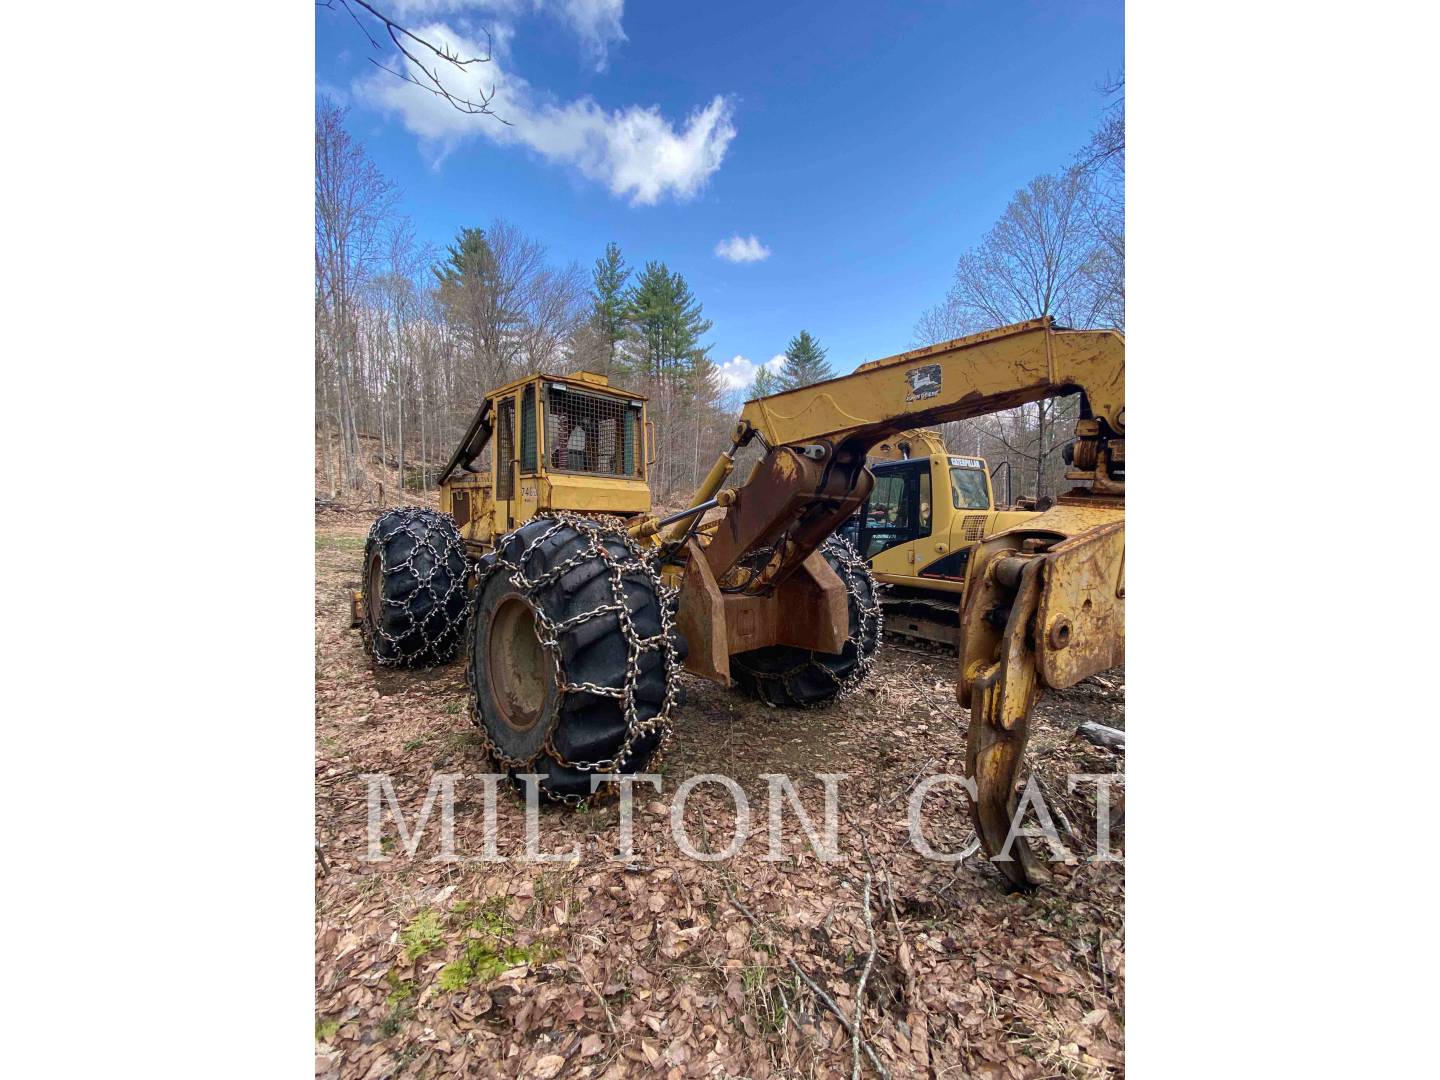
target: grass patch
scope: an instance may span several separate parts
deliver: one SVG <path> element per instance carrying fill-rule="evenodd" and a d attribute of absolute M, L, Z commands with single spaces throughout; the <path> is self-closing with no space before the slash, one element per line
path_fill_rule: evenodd
<path fill-rule="evenodd" d="M 316 550 L 364 550 L 366 543 L 366 536 L 338 536 L 317 534 L 315 538 Z"/>
<path fill-rule="evenodd" d="M 445 991 L 460 991 L 473 984 L 487 982 L 511 968 L 542 961 L 550 956 L 550 951 L 539 945 L 523 948 L 502 945 L 492 940 L 473 938 L 468 941 L 460 958 L 441 969 L 438 978 L 438 986 Z"/>
<path fill-rule="evenodd" d="M 393 1007 L 402 1005 L 409 1001 L 417 995 L 418 991 L 414 983 L 409 980 L 402 979 L 393 968 L 386 976 L 387 984 L 392 988 L 387 996 L 387 1003 Z"/>
<path fill-rule="evenodd" d="M 316 1017 L 315 1036 L 317 1042 L 328 1042 L 334 1037 L 341 1023 L 340 1018 L 331 1018 L 327 1019 Z"/>
<path fill-rule="evenodd" d="M 466 941 L 460 957 L 440 970 L 437 983 L 441 990 L 452 992 L 462 990 L 474 984 L 488 982 L 510 968 L 543 962 L 558 954 L 555 950 L 538 942 L 523 948 L 505 943 L 517 927 L 506 913 L 508 898 L 502 895 L 488 898 L 482 901 L 461 901 L 452 906 L 455 913 L 471 918 L 470 928 L 480 935 Z"/>
<path fill-rule="evenodd" d="M 514 932 L 515 926 L 505 913 L 507 898 L 503 896 L 489 898 L 479 905 L 476 916 L 471 925 L 474 929 L 497 939 Z"/>
<path fill-rule="evenodd" d="M 461 712 L 462 706 L 462 702 L 458 701 L 452 701 L 443 706 L 442 711 L 445 715 L 457 715 Z"/>
<path fill-rule="evenodd" d="M 386 1000 L 391 1010 L 378 1026 L 378 1031 L 382 1038 L 389 1038 L 399 1033 L 403 1024 L 415 1016 L 412 1000 L 417 996 L 418 990 L 413 982 L 402 978 L 393 968 L 386 976 L 386 982 L 391 988 Z"/>
<path fill-rule="evenodd" d="M 390 1038 L 398 1034 L 403 1024 L 413 1017 L 413 1009 L 407 1005 L 394 1008 L 379 1024 L 378 1031 L 382 1038 Z"/>
<path fill-rule="evenodd" d="M 408 740 L 403 746 L 404 752 L 410 752 L 425 746 L 426 740 L 424 737 Z"/>
<path fill-rule="evenodd" d="M 402 933 L 401 938 L 407 960 L 413 963 L 444 946 L 444 935 L 440 915 L 430 908 L 419 912 Z"/>
<path fill-rule="evenodd" d="M 748 1008 L 763 1031 L 778 1034 L 784 1031 L 788 1020 L 789 1003 L 781 985 L 772 978 L 770 968 L 758 965 L 751 965 L 742 970 L 742 985 Z"/>

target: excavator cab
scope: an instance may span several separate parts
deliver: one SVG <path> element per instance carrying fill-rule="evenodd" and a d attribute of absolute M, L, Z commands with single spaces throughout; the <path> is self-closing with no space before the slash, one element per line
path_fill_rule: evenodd
<path fill-rule="evenodd" d="M 889 586 L 886 602 L 887 628 L 903 635 L 958 646 L 959 611 L 971 553 L 980 540 L 1032 518 L 1036 515 L 997 509 L 990 472 L 985 458 L 948 453 L 936 432 L 909 433 L 910 438 L 892 441 L 897 449 L 914 455 L 871 462 L 874 485 L 863 507 L 840 530 L 869 564 L 876 579 Z M 892 442 L 877 447 L 885 458 Z"/>

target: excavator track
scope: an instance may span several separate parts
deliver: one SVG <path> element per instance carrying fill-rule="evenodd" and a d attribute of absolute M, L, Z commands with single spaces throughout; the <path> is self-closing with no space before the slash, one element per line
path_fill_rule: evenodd
<path fill-rule="evenodd" d="M 883 602 L 886 631 L 906 639 L 944 646 L 953 651 L 959 648 L 960 618 L 959 604 L 922 597 L 895 596 L 887 588 Z"/>

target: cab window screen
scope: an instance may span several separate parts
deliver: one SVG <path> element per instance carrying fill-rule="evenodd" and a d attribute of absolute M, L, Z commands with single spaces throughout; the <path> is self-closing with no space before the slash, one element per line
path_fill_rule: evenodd
<path fill-rule="evenodd" d="M 984 470 L 959 467 L 952 467 L 950 471 L 953 505 L 955 509 L 984 510 L 990 509 Z"/>
<path fill-rule="evenodd" d="M 625 399 L 554 385 L 546 387 L 545 444 L 548 467 L 553 470 L 633 478 L 638 475 L 638 437 L 640 405 Z"/>
<path fill-rule="evenodd" d="M 513 496 L 513 474 L 512 463 L 514 459 L 514 399 L 510 398 L 501 402 L 498 411 L 496 461 L 496 500 L 510 500 Z"/>
<path fill-rule="evenodd" d="M 536 472 L 538 459 L 536 437 L 536 401 L 535 386 L 531 385 L 524 388 L 521 411 L 520 465 L 521 471 Z"/>

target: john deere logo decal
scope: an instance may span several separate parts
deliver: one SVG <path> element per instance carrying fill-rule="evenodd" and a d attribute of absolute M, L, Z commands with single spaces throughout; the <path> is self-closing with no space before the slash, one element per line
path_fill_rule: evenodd
<path fill-rule="evenodd" d="M 940 365 L 926 365 L 906 372 L 906 376 L 911 390 L 905 401 L 912 402 L 927 399 L 938 395 L 941 389 L 942 381 Z"/>

